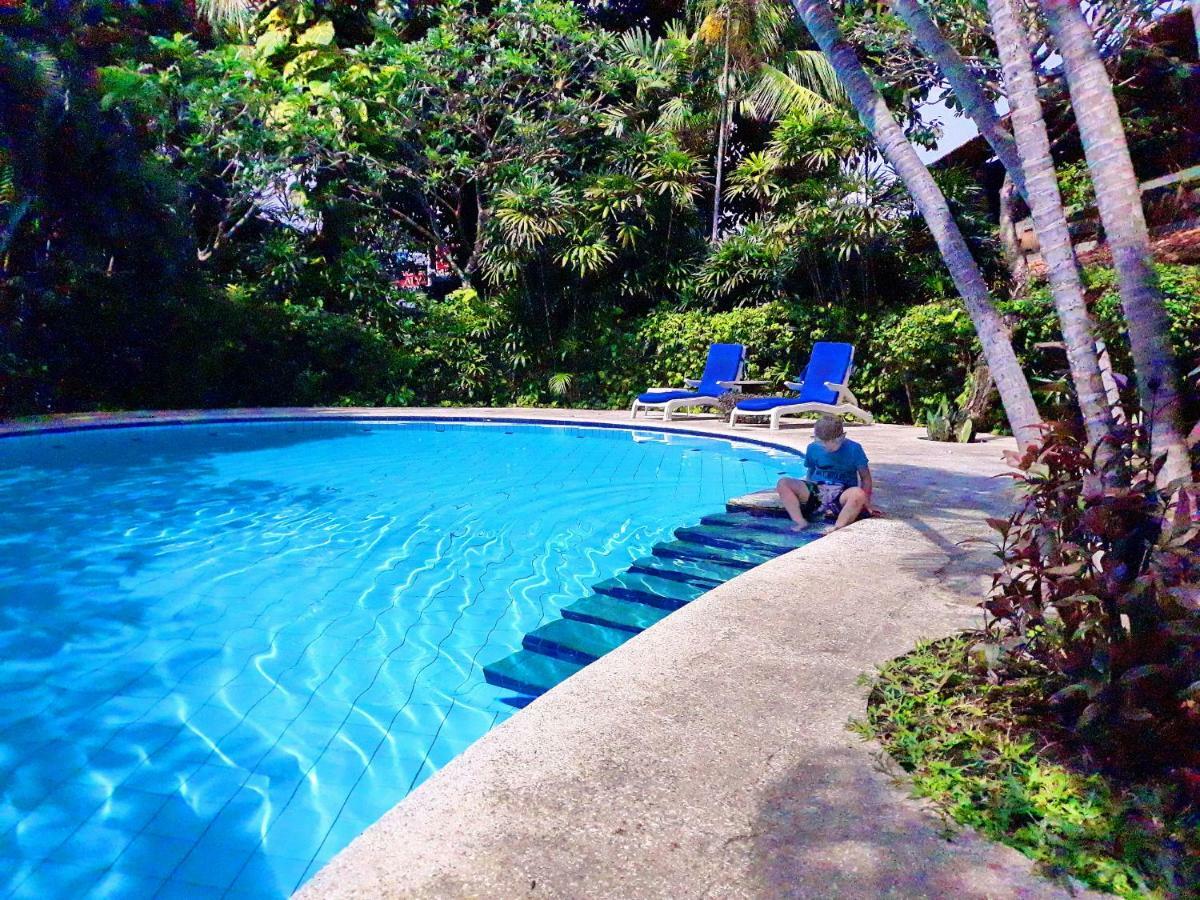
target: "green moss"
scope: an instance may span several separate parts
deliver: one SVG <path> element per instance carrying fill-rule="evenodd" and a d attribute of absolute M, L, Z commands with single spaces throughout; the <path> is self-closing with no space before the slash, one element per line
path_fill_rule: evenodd
<path fill-rule="evenodd" d="M 1030 665 L 1022 671 L 1007 671 L 999 678 L 972 659 L 971 648 L 980 636 L 964 635 L 942 641 L 921 643 L 912 652 L 885 665 L 870 681 L 872 688 L 867 717 L 851 725 L 864 738 L 877 740 L 911 776 L 915 794 L 929 799 L 952 820 L 1026 853 L 1053 877 L 1071 877 L 1092 887 L 1127 897 L 1196 897 L 1200 881 L 1200 814 L 1180 802 L 1173 787 L 1121 782 L 1087 767 L 1085 755 L 1075 749 L 1050 718 L 1044 701 L 1061 685 L 1049 672 Z"/>

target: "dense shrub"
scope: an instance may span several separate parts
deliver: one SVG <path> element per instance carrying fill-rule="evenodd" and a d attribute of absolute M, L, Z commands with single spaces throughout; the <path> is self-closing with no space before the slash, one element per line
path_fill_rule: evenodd
<path fill-rule="evenodd" d="M 700 310 L 678 312 L 665 307 L 654 311 L 638 324 L 633 338 L 643 352 L 645 378 L 662 385 L 680 385 L 685 377 L 698 377 L 709 345 L 714 342 L 741 343 L 746 346 L 748 359 L 747 377 L 778 382 L 794 377 L 799 366 L 800 337 L 786 307 L 781 302 L 770 302 L 761 306 L 737 308 L 726 312 L 712 313 Z"/>
<path fill-rule="evenodd" d="M 989 520 L 999 535 L 998 555 L 1003 563 L 984 606 L 1000 646 L 1009 656 L 1035 658 L 1069 682 L 1053 699 L 1062 715 L 1100 762 L 1123 772 L 1171 773 L 1190 785 L 1200 780 L 1200 477 L 1164 486 L 1157 478 L 1163 459 L 1149 450 L 1148 430 L 1138 423 L 1110 438 L 1100 452 L 1089 451 L 1062 427 L 1049 430 L 1041 446 L 1032 447 L 1017 461 L 1017 509 L 1006 519 Z"/>
<path fill-rule="evenodd" d="M 916 795 L 927 798 L 950 819 L 1026 853 L 1048 876 L 1079 881 L 1094 889 L 1136 898 L 1192 897 L 1200 874 L 1200 834 L 1195 811 L 1189 811 L 1186 792 L 1172 785 L 1121 777 L 1092 766 L 1073 736 L 1048 714 L 1050 696 L 1064 685 L 1062 675 L 1034 660 L 1012 660 L 1004 667 L 981 665 L 982 634 L 967 634 L 936 642 L 920 642 L 913 651 L 884 665 L 872 678 L 868 715 L 854 726 L 861 735 L 879 741 L 909 775 Z"/>

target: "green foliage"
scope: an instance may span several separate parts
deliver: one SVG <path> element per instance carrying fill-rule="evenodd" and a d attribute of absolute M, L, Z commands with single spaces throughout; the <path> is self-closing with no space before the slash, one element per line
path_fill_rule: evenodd
<path fill-rule="evenodd" d="M 1070 685 L 1053 698 L 1064 716 L 1098 758 L 1122 771 L 1171 772 L 1180 779 L 1200 778 L 1195 752 L 1200 739 L 1195 690 L 1200 683 L 1200 555 L 1200 478 L 1161 487 L 1157 482 L 1163 459 L 1150 452 L 1149 427 L 1138 423 L 1113 437 L 1099 452 L 1089 452 L 1063 428 L 1049 430 L 1044 441 L 1017 460 L 1017 510 L 1006 519 L 988 520 L 998 534 L 997 554 L 1002 563 L 985 606 L 992 631 L 1009 642 L 1012 656 L 1029 655 L 1070 679 Z"/>
<path fill-rule="evenodd" d="M 1155 266 L 1169 321 L 1169 337 L 1172 349 L 1185 371 L 1200 361 L 1200 265 L 1163 264 Z M 1082 273 L 1099 335 L 1109 349 L 1116 372 L 1132 375 L 1133 367 L 1128 351 L 1126 328 L 1114 271 L 1109 267 L 1090 267 Z M 999 303 L 1002 312 L 1018 324 L 1014 334 L 1014 344 L 1022 357 L 1036 366 L 1040 355 L 1033 345 L 1038 342 L 1062 340 L 1048 287 L 1043 284 L 1024 297 Z M 1193 398 L 1191 414 L 1199 412 Z"/>
<path fill-rule="evenodd" d="M 1095 192 L 1087 165 L 1082 160 L 1058 167 L 1058 181 L 1064 207 L 1071 212 L 1079 212 L 1095 204 Z"/>
<path fill-rule="evenodd" d="M 915 793 L 930 800 L 951 819 L 1015 848 L 1038 862 L 1050 876 L 1075 878 L 1090 887 L 1126 897 L 1187 897 L 1200 876 L 1200 824 L 1179 790 L 1160 783 L 1124 781 L 1089 768 L 1068 734 L 1055 725 L 1048 700 L 1062 685 L 1062 678 L 1036 661 L 996 666 L 982 635 L 968 634 L 934 643 L 922 642 L 910 653 L 883 666 L 872 679 L 868 716 L 853 727 L 864 737 L 878 741 L 910 775 Z"/>
<path fill-rule="evenodd" d="M 948 402 L 943 396 L 937 406 L 926 411 L 926 429 L 928 438 L 933 441 L 940 442 L 950 442 L 955 439 L 952 418 Z"/>
<path fill-rule="evenodd" d="M 741 343 L 746 346 L 749 365 L 748 377 L 779 382 L 792 378 L 799 363 L 799 335 L 782 303 L 776 302 L 724 312 L 682 311 L 660 307 L 640 322 L 634 340 L 643 353 L 643 367 L 638 370 L 645 373 L 645 379 L 659 385 L 683 385 L 683 378 L 699 378 L 710 343 Z"/>
<path fill-rule="evenodd" d="M 929 410 L 928 405 L 957 392 L 964 384 L 979 350 L 971 320 L 961 299 L 947 299 L 916 305 L 886 317 L 871 330 L 871 354 L 875 362 L 873 369 L 879 373 L 864 392 L 865 397 L 878 396 L 883 392 L 903 390 L 910 406 L 914 422 Z"/>

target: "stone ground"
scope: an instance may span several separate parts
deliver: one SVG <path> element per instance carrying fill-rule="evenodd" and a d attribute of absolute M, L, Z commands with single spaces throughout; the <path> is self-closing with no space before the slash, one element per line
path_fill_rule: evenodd
<path fill-rule="evenodd" d="M 908 795 L 902 778 L 845 726 L 866 707 L 860 675 L 912 646 L 919 637 L 937 637 L 981 622 L 977 605 L 993 562 L 986 547 L 961 543 L 988 534 L 982 518 L 1007 508 L 1001 438 L 969 446 L 929 443 L 916 428 L 880 425 L 850 431 L 868 450 L 885 518 L 862 522 L 767 563 L 717 588 L 568 680 L 492 731 L 367 830 L 300 891 L 300 898 L 463 897 L 805 898 L 914 897 L 985 898 L 1067 896 L 1066 890 L 1038 877 L 1026 857 L 966 830 L 947 836 L 945 823 Z M 627 412 L 460 410 L 391 411 L 437 415 L 487 415 L 563 421 L 628 422 Z M 795 424 L 777 432 L 743 426 L 733 433 L 802 448 L 811 438 L 811 427 Z M 697 417 L 672 426 L 729 437 L 725 423 Z"/>

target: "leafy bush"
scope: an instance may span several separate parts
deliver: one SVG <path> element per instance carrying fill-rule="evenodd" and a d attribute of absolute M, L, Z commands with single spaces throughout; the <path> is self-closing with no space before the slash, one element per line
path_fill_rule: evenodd
<path fill-rule="evenodd" d="M 971 321 L 962 300 L 946 299 L 913 306 L 884 318 L 872 332 L 870 346 L 873 365 L 867 372 L 872 376 L 862 389 L 863 400 L 874 407 L 879 405 L 877 398 L 902 391 L 909 409 L 911 421 L 919 421 L 944 397 L 957 395 L 962 389 L 979 349 Z"/>
<path fill-rule="evenodd" d="M 712 313 L 701 310 L 680 311 L 664 308 L 654 311 L 639 323 L 633 339 L 642 352 L 643 365 L 639 369 L 647 380 L 659 385 L 682 385 L 684 377 L 697 378 L 703 367 L 709 345 L 714 342 L 741 343 L 746 346 L 748 359 L 747 377 L 781 383 L 794 377 L 799 363 L 800 335 L 790 319 L 787 308 L 781 302 L 771 302 L 761 306 L 738 308 L 726 312 Z"/>
<path fill-rule="evenodd" d="M 1002 669 L 980 663 L 984 635 L 967 634 L 936 642 L 921 642 L 911 653 L 885 664 L 873 678 L 867 716 L 853 726 L 862 736 L 879 741 L 910 775 L 916 795 L 929 798 L 947 817 L 1017 849 L 1038 862 L 1048 875 L 1078 879 L 1090 887 L 1128 897 L 1190 897 L 1200 875 L 1200 825 L 1184 791 L 1167 785 L 1121 780 L 1088 767 L 1070 733 L 1055 725 L 1047 713 L 1050 696 L 1063 685 L 1063 677 L 1037 660 L 1014 660 Z"/>
<path fill-rule="evenodd" d="M 1006 519 L 988 520 L 1000 536 L 998 553 L 1003 565 L 984 604 L 991 630 L 1011 655 L 1028 655 L 1067 677 L 1069 684 L 1052 699 L 1064 717 L 1099 760 L 1119 770 L 1158 772 L 1200 781 L 1200 482 L 1162 486 L 1155 482 L 1163 460 L 1149 456 L 1147 430 L 1137 425 L 1105 446 L 1108 458 L 1102 463 L 1075 438 L 1059 427 L 1019 459 L 1015 478 L 1019 507 Z"/>
<path fill-rule="evenodd" d="M 1155 267 L 1170 322 L 1169 334 L 1176 357 L 1189 367 L 1200 360 L 1200 265 L 1162 264 Z M 1113 357 L 1114 367 L 1121 372 L 1133 372 L 1124 331 L 1125 325 L 1114 269 L 1107 267 L 1092 267 L 1083 271 L 1084 279 L 1097 327 Z M 1037 351 L 1032 347 L 1037 342 L 1061 340 L 1057 319 L 1048 286 L 1042 284 L 1025 297 L 1000 303 L 1001 310 L 1018 324 L 1013 339 L 1019 353 L 1025 358 L 1036 359 Z"/>

